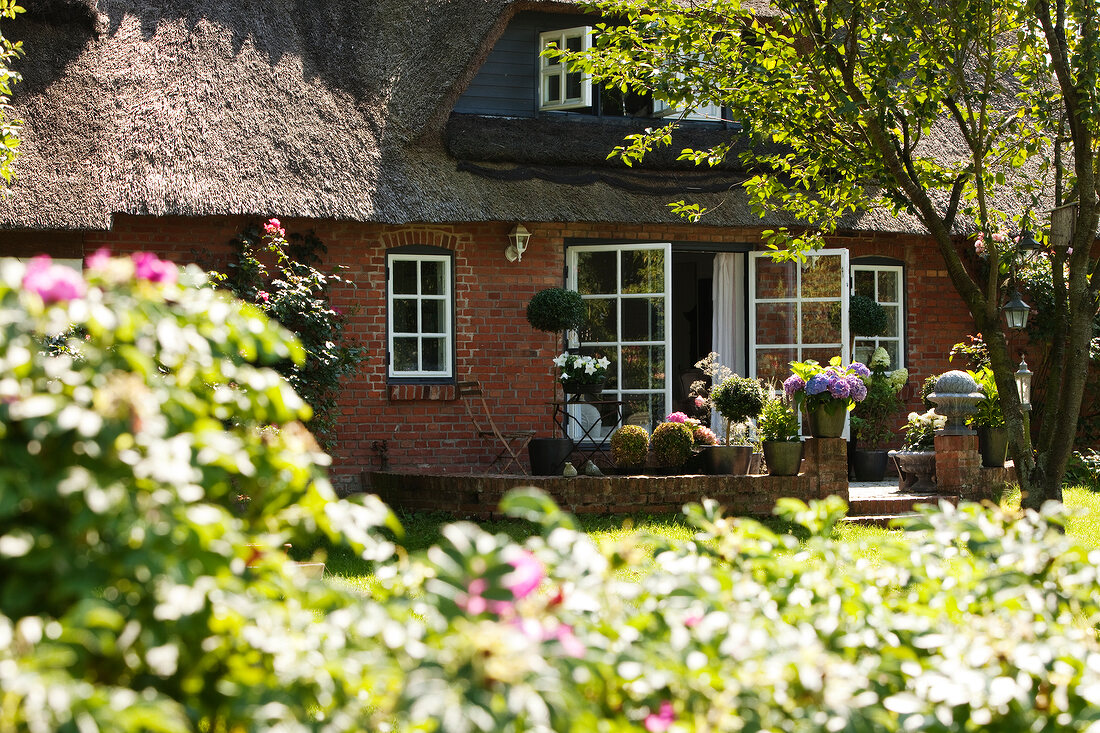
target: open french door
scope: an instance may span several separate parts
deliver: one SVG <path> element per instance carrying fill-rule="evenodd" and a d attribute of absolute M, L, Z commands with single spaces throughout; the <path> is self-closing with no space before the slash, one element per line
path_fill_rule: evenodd
<path fill-rule="evenodd" d="M 671 386 L 668 363 L 671 346 L 671 243 L 571 246 L 567 252 L 568 286 L 580 293 L 588 308 L 588 323 L 579 335 L 579 352 L 607 357 L 611 363 L 604 398 L 625 401 L 625 422 L 643 425 L 650 431 L 663 420 L 671 405 Z M 592 437 L 602 436 L 616 427 L 610 424 L 592 431 Z M 584 414 L 577 417 L 584 422 Z"/>

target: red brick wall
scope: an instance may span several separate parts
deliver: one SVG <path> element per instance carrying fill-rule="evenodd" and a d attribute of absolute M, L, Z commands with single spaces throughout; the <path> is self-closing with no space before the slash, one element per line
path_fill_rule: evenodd
<path fill-rule="evenodd" d="M 522 262 L 509 263 L 503 255 L 512 223 L 392 226 L 321 220 L 283 220 L 289 233 L 313 229 L 328 248 L 327 265 L 345 265 L 344 275 L 357 285 L 336 291 L 334 304 L 349 314 L 352 332 L 370 351 L 357 378 L 346 387 L 335 470 L 349 485 L 361 469 L 379 467 L 374 441 L 387 441 L 390 465 L 399 468 L 469 471 L 491 458 L 490 445 L 474 436 L 460 404 L 451 400 L 453 389 L 389 389 L 385 361 L 385 250 L 391 246 L 426 243 L 455 251 L 457 376 L 481 379 L 496 406 L 498 423 L 503 429 L 529 427 L 548 437 L 555 433 L 546 402 L 555 393 L 551 361 L 561 346 L 554 336 L 530 329 L 524 317 L 526 302 L 540 288 L 561 286 L 566 238 L 657 241 L 759 242 L 759 229 L 725 229 L 683 225 L 548 224 L 526 223 L 533 235 Z M 849 247 L 852 257 L 874 255 L 898 258 L 906 263 L 907 360 L 915 390 L 927 374 L 946 370 L 949 347 L 975 330 L 930 242 L 923 237 L 881 234 L 834 236 L 829 245 Z M 149 250 L 179 262 L 197 261 L 207 266 L 224 264 L 231 238 L 253 219 L 238 217 L 147 217 L 119 215 L 111 232 L 0 232 L 0 253 L 23 256 L 43 252 L 65 257 L 86 255 L 103 246 L 118 252 Z"/>

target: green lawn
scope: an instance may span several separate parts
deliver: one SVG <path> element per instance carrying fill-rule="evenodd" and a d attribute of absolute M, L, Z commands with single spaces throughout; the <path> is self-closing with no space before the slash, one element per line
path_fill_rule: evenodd
<path fill-rule="evenodd" d="M 612 547 L 639 531 L 673 540 L 690 540 L 695 532 L 679 514 L 644 515 L 582 516 L 577 518 L 579 525 L 604 549 Z M 1085 487 L 1077 486 L 1065 489 L 1064 499 L 1067 506 L 1080 512 L 1069 521 L 1068 533 L 1088 549 L 1100 548 L 1100 494 Z M 439 540 L 441 526 L 454 520 L 450 515 L 441 513 L 400 513 L 399 518 L 406 532 L 402 545 L 409 552 L 423 551 Z M 330 581 L 348 585 L 365 592 L 370 590 L 373 580 L 370 565 L 342 548 L 328 549 L 326 561 Z M 877 564 L 876 542 L 888 533 L 901 531 L 846 523 L 837 530 L 839 536 L 856 544 L 861 548 L 856 555 Z M 481 523 L 485 531 L 506 533 L 518 541 L 535 532 L 533 525 L 517 520 L 501 520 Z M 1002 497 L 1001 504 L 1007 508 L 1019 508 L 1019 494 L 1017 490 Z M 633 547 L 631 552 L 649 556 L 652 550 L 642 544 Z M 775 521 L 769 523 L 775 531 L 784 531 L 784 527 Z M 300 558 L 313 553 L 307 550 L 299 554 Z"/>

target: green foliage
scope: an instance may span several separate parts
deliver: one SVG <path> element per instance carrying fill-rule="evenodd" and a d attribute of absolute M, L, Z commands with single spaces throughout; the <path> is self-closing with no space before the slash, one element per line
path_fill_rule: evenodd
<path fill-rule="evenodd" d="M 985 397 L 976 404 L 977 411 L 967 422 L 977 427 L 988 427 L 995 428 L 1004 427 L 1005 423 L 1001 407 L 998 390 L 992 369 L 984 365 L 980 370 L 967 372 L 977 383 Z"/>
<path fill-rule="evenodd" d="M 763 408 L 766 395 L 765 389 L 757 379 L 733 375 L 718 384 L 711 392 L 710 399 L 714 409 L 728 421 L 738 423 L 758 416 Z"/>
<path fill-rule="evenodd" d="M 552 333 L 580 329 L 585 325 L 587 317 L 587 309 L 584 301 L 578 292 L 561 288 L 549 288 L 537 292 L 527 304 L 526 315 L 529 324 L 535 329 Z"/>
<path fill-rule="evenodd" d="M 979 369 L 990 366 L 989 355 L 987 346 L 984 341 L 981 334 L 967 335 L 967 341 L 954 344 L 949 354 L 949 363 L 957 356 L 966 358 L 969 369 Z"/>
<path fill-rule="evenodd" d="M 853 294 L 849 300 L 849 321 L 850 333 L 854 336 L 860 336 L 871 337 L 881 335 L 885 331 L 888 324 L 887 314 L 883 306 L 873 299 L 863 295 Z"/>
<path fill-rule="evenodd" d="M 44 260 L 0 263 L 0 454 L 0 690 L 0 730 L 214 731 L 273 729 L 325 717 L 339 730 L 361 730 L 377 704 L 373 684 L 386 670 L 340 663 L 322 670 L 317 658 L 340 657 L 359 640 L 380 633 L 381 621 L 362 610 L 361 599 L 341 594 L 285 570 L 281 552 L 262 550 L 324 537 L 377 561 L 394 549 L 373 530 L 392 517 L 377 499 L 338 503 L 322 468 L 328 461 L 302 424 L 310 410 L 271 365 L 287 360 L 301 364 L 305 355 L 297 340 L 254 308 L 210 287 L 197 267 L 182 271 L 149 255 L 115 260 L 97 252 L 84 275 Z M 72 334 L 60 352 L 44 345 L 61 334 Z"/>
<path fill-rule="evenodd" d="M 649 448 L 649 433 L 644 427 L 636 425 L 626 425 L 621 427 L 611 436 L 610 445 L 612 459 L 618 468 L 628 469 L 644 466 Z"/>
<path fill-rule="evenodd" d="M 211 273 L 220 286 L 228 288 L 237 298 L 250 302 L 295 334 L 304 347 L 306 356 L 302 364 L 284 361 L 274 366 L 314 410 L 308 426 L 325 448 L 333 448 L 339 414 L 338 402 L 343 378 L 354 373 L 366 352 L 347 333 L 347 316 L 331 305 L 331 287 L 355 284 L 335 273 L 326 274 L 317 269 L 327 248 L 311 231 L 305 235 L 293 234 L 288 241 L 278 219 L 271 219 L 262 228 L 252 225 L 236 237 L 234 258 L 225 274 Z"/>
<path fill-rule="evenodd" d="M 926 410 L 932 410 L 937 406 L 928 397 L 935 392 L 937 379 L 943 375 L 937 374 L 931 374 L 922 382 L 921 389 L 921 398 Z"/>
<path fill-rule="evenodd" d="M 686 424 L 682 423 L 662 422 L 655 428 L 649 442 L 649 448 L 658 466 L 675 469 L 683 466 L 692 455 L 694 442 L 692 429 Z"/>
<path fill-rule="evenodd" d="M 1100 492 L 1100 452 L 1089 448 L 1086 452 L 1074 451 L 1066 470 L 1066 485 L 1077 485 L 1084 486 L 1095 492 Z"/>
<path fill-rule="evenodd" d="M 13 166 L 17 156 L 23 121 L 9 117 L 12 110 L 10 103 L 13 88 L 23 77 L 11 68 L 12 63 L 23 55 L 22 41 L 13 42 L 0 32 L 0 175 L 6 182 L 11 183 L 14 177 Z M 0 0 L 0 18 L 13 19 L 18 15 L 26 11 L 19 5 L 17 0 Z"/>
<path fill-rule="evenodd" d="M 851 430 L 859 446 L 872 449 L 880 448 L 890 442 L 895 435 L 891 424 L 893 416 L 897 415 L 903 408 L 899 395 L 900 386 L 892 382 L 889 375 L 884 369 L 877 368 L 871 371 L 871 377 L 862 379 L 867 386 L 867 395 L 862 402 L 856 404 L 851 417 Z"/>
<path fill-rule="evenodd" d="M 767 398 L 763 405 L 757 424 L 757 431 L 761 441 L 794 441 L 799 439 L 799 423 L 797 415 L 790 403 L 781 397 L 773 395 Z"/>

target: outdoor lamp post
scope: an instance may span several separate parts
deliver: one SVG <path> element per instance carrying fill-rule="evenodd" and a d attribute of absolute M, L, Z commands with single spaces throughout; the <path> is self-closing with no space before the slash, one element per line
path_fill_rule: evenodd
<path fill-rule="evenodd" d="M 1021 361 L 1017 370 L 1014 376 L 1016 385 L 1018 392 L 1022 410 L 1027 411 L 1031 410 L 1030 397 L 1031 399 L 1031 387 L 1032 373 L 1028 368 L 1025 357 L 1021 353 Z"/>
<path fill-rule="evenodd" d="M 1005 315 L 1008 328 L 1012 330 L 1023 330 L 1026 326 L 1030 307 L 1022 300 L 1018 291 L 1014 289 L 1010 300 L 1004 305 L 1002 309 Z"/>

